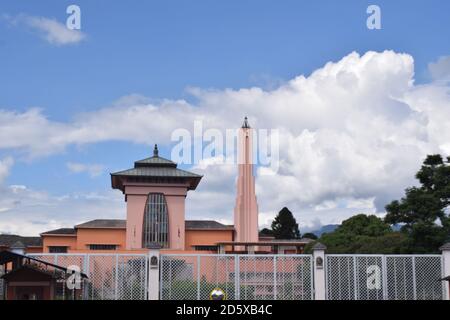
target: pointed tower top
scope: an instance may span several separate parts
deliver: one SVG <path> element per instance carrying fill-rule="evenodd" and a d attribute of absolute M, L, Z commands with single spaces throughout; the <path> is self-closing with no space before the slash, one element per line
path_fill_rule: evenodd
<path fill-rule="evenodd" d="M 243 122 L 242 128 L 250 128 L 250 124 L 249 126 L 247 115 L 244 119 L 244 124 Z"/>
<path fill-rule="evenodd" d="M 156 157 L 160 156 L 158 154 L 158 148 L 157 144 L 155 144 L 153 152 L 153 156 Z"/>

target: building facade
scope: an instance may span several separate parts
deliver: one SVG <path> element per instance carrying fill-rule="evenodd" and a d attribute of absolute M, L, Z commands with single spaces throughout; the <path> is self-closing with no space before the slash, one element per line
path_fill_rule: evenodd
<path fill-rule="evenodd" d="M 26 248 L 24 252 L 69 253 L 104 252 L 146 252 L 151 248 L 159 247 L 165 252 L 196 252 L 201 251 L 207 253 L 274 253 L 300 253 L 309 240 L 291 241 L 276 241 L 270 237 L 260 237 L 258 230 L 258 208 L 255 190 L 255 182 L 253 156 L 253 131 L 246 118 L 238 133 L 238 174 L 236 190 L 236 203 L 234 209 L 234 225 L 225 225 L 213 220 L 186 220 L 185 203 L 189 193 L 194 191 L 202 179 L 201 175 L 178 168 L 176 163 L 160 156 L 157 145 L 153 148 L 153 156 L 135 162 L 132 168 L 111 174 L 111 187 L 123 193 L 126 204 L 126 220 L 110 219 L 98 219 L 79 224 L 71 228 L 63 228 L 42 233 L 39 241 L 35 238 L 25 240 L 38 246 Z M 9 236 L 10 242 L 18 236 Z M 0 245 L 4 236 L 0 234 Z"/>

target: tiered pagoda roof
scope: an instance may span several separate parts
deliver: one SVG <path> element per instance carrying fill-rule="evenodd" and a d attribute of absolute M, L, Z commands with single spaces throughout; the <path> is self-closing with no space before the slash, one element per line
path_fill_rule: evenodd
<path fill-rule="evenodd" d="M 158 147 L 155 145 L 152 157 L 137 161 L 134 164 L 134 168 L 129 169 L 111 174 L 112 187 L 115 189 L 120 189 L 124 193 L 124 183 L 128 182 L 155 183 L 186 183 L 188 187 L 188 190 L 195 190 L 200 181 L 202 176 L 188 171 L 177 168 L 177 163 L 159 156 Z"/>

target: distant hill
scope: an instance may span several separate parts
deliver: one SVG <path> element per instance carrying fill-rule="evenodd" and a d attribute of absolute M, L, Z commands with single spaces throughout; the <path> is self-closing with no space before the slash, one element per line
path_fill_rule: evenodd
<path fill-rule="evenodd" d="M 341 225 L 338 224 L 331 224 L 327 225 L 324 225 L 318 230 L 310 232 L 314 234 L 318 237 L 325 233 L 330 233 L 334 231 L 335 231 L 335 229 Z M 395 224 L 391 226 L 391 227 L 393 231 L 400 231 L 402 224 Z"/>
<path fill-rule="evenodd" d="M 311 232 L 314 234 L 319 237 L 324 233 L 328 233 L 333 232 L 336 228 L 340 226 L 339 224 L 328 224 L 330 225 L 325 225 L 323 226 L 318 230 Z"/>

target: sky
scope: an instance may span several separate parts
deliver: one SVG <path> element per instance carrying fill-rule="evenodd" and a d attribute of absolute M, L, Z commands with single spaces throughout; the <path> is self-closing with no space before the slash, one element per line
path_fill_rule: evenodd
<path fill-rule="evenodd" d="M 416 183 L 413 176 L 428 153 L 450 154 L 450 44 L 448 40 L 450 3 L 446 1 L 286 1 L 166 1 L 12 1 L 0 0 L 0 232 L 31 235 L 97 218 L 125 218 L 125 203 L 120 191 L 111 189 L 109 173 L 133 167 L 133 161 L 151 156 L 154 143 L 158 143 L 161 155 L 170 159 L 172 146 L 171 135 L 178 128 L 192 129 L 194 121 L 202 119 L 205 127 L 222 130 L 239 127 L 246 115 L 254 128 L 277 129 L 280 134 L 280 169 L 274 173 L 260 165 L 255 173 L 261 227 L 267 226 L 281 207 L 288 206 L 299 221 L 301 231 L 314 230 L 325 224 L 338 223 L 356 213 L 383 215 L 386 203 L 402 196 L 404 189 Z M 200 163 L 180 167 L 205 175 L 198 189 L 187 196 L 186 219 L 212 219 L 231 224 L 235 195 L 236 166 L 218 164 L 212 159 L 205 159 Z M 67 6 L 78 5 L 81 11 L 81 30 L 70 30 L 66 28 Z M 367 29 L 367 6 L 377 4 L 381 11 L 381 30 Z"/>

